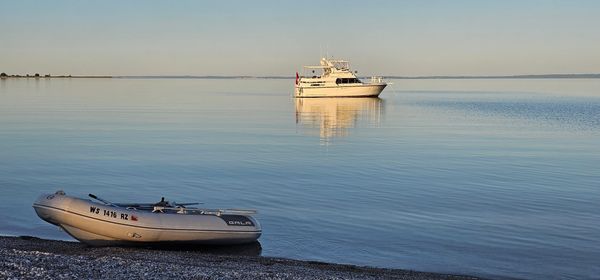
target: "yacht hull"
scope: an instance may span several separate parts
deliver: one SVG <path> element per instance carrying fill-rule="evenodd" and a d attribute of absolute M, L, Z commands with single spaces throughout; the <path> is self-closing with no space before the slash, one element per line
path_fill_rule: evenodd
<path fill-rule="evenodd" d="M 380 84 L 367 84 L 351 85 L 343 86 L 321 87 L 295 87 L 295 92 L 294 96 L 298 98 L 308 98 L 331 97 L 378 97 L 387 85 L 388 84 L 382 83 Z"/>

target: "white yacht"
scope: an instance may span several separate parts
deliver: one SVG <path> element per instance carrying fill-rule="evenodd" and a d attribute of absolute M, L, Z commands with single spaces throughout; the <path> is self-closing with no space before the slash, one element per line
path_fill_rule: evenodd
<path fill-rule="evenodd" d="M 294 96 L 298 98 L 317 97 L 377 97 L 383 90 L 387 86 L 382 77 L 371 77 L 370 82 L 361 81 L 350 69 L 348 61 L 322 58 L 319 66 L 304 66 L 305 72 L 312 72 L 313 75 L 305 76 L 300 76 L 296 72 L 296 79 Z M 315 75 L 315 70 L 320 70 L 323 72 L 319 75 Z"/>

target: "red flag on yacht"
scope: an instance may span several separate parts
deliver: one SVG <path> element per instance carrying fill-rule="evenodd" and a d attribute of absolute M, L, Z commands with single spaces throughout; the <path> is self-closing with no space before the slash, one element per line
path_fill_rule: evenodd
<path fill-rule="evenodd" d="M 299 77 L 299 75 L 297 71 L 296 74 L 296 79 L 295 84 L 298 85 Z"/>

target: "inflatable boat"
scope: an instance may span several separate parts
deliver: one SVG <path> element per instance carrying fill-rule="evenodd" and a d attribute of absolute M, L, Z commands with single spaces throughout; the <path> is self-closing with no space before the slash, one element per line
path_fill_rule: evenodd
<path fill-rule="evenodd" d="M 34 202 L 33 207 L 40 218 L 63 229 L 77 240 L 93 246 L 135 245 L 173 243 L 182 244 L 207 245 L 229 245 L 255 242 L 261 235 L 261 228 L 256 219 L 252 216 L 257 211 L 251 210 L 229 209 L 206 209 L 189 207 L 199 203 L 186 203 L 182 204 L 170 203 L 163 198 L 159 203 L 112 203 L 90 194 L 91 199 L 82 199 L 66 195 L 62 190 L 55 193 L 42 195 Z"/>

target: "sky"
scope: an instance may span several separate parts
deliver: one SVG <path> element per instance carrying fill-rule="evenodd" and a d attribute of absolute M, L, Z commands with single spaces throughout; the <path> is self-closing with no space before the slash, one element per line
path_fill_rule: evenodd
<path fill-rule="evenodd" d="M 12 74 L 40 73 L 84 75 L 261 75 L 291 76 L 304 65 L 318 64 L 319 57 L 325 55 L 350 60 L 352 68 L 364 76 L 375 75 L 423 76 L 430 75 L 499 75 L 565 73 L 600 73 L 600 1 L 568 0 L 466 0 L 362 1 L 159 1 L 145 0 L 111 1 L 56 1 L 0 0 L 0 71 Z"/>

